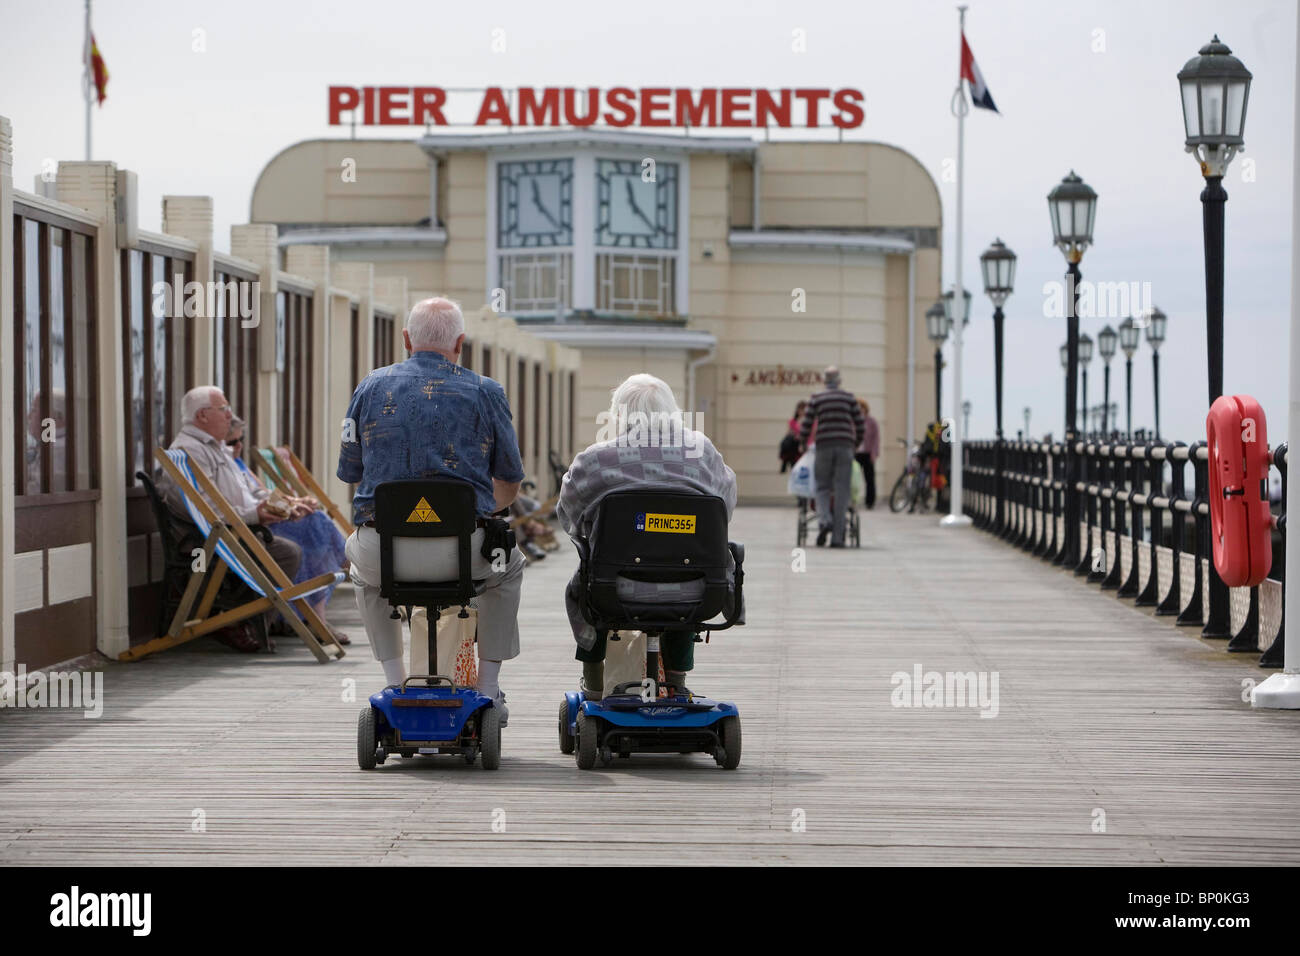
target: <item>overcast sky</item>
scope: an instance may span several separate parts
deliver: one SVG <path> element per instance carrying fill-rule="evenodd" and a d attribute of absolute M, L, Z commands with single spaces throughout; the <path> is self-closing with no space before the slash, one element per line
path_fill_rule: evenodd
<path fill-rule="evenodd" d="M 948 285 L 955 273 L 955 184 L 942 179 L 944 161 L 956 154 L 956 125 L 948 110 L 958 66 L 957 12 L 951 2 L 841 2 L 476 3 L 97 0 L 93 28 L 110 73 L 107 102 L 95 112 L 95 155 L 139 173 L 142 227 L 158 230 L 162 194 L 206 194 L 215 197 L 218 249 L 228 249 L 229 225 L 247 220 L 253 180 L 275 152 L 301 139 L 348 134 L 326 124 L 326 90 L 329 83 L 462 86 L 850 86 L 864 91 L 866 121 L 852 137 L 894 143 L 915 155 L 939 181 L 944 205 L 944 275 Z M 1085 280 L 1151 283 L 1153 301 L 1170 315 L 1162 361 L 1162 432 L 1187 441 L 1203 436 L 1206 386 L 1200 172 L 1184 150 L 1176 73 L 1216 31 L 1253 73 L 1244 150 L 1226 176 L 1226 391 L 1253 393 L 1269 414 L 1273 442 L 1285 435 L 1296 17 L 1294 0 L 1073 0 L 973 0 L 967 15 L 967 38 L 1002 116 L 976 110 L 967 122 L 964 282 L 976 294 L 965 349 L 965 380 L 975 436 L 993 433 L 991 304 L 979 293 L 978 254 L 998 235 L 1019 254 L 1016 294 L 1008 301 L 1005 417 L 1012 436 L 1031 405 L 1033 432 L 1062 431 L 1063 380 L 1058 358 L 1065 320 L 1044 317 L 1043 286 L 1063 273 L 1063 259 L 1052 245 L 1045 195 L 1072 168 L 1100 193 L 1093 247 L 1081 263 Z M 14 122 L 15 184 L 29 191 L 45 159 L 81 159 L 84 151 L 80 68 L 84 3 L 77 0 L 0 1 L 0 113 Z M 1144 344 L 1134 363 L 1134 426 L 1152 423 L 1151 352 Z M 1123 406 L 1123 354 L 1113 365 L 1112 400 Z M 1094 357 L 1088 400 L 1099 402 L 1102 370 Z M 792 50 L 794 30 L 805 30 L 806 53 Z M 1105 321 L 1093 318 L 1082 325 L 1094 337 Z M 204 52 L 195 52 L 195 30 L 203 30 Z"/>

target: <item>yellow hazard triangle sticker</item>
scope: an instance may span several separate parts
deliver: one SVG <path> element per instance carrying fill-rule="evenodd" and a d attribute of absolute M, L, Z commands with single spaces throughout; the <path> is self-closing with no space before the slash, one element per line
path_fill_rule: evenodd
<path fill-rule="evenodd" d="M 440 522 L 441 520 L 428 503 L 426 498 L 422 496 L 405 523 Z"/>

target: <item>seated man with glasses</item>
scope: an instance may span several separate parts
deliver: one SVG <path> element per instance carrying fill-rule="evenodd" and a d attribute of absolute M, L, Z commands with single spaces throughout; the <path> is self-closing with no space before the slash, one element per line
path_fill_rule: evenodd
<path fill-rule="evenodd" d="M 311 506 L 295 499 L 292 512 L 287 516 L 269 506 L 266 497 L 254 494 L 226 446 L 234 415 L 221 389 L 211 386 L 201 386 L 187 391 L 182 400 L 182 416 L 185 423 L 171 444 L 169 449 L 184 451 L 193 467 L 201 470 L 213 483 L 223 498 L 235 509 L 246 524 L 270 527 L 287 518 L 299 517 L 311 511 Z M 302 551 L 298 544 L 273 533 L 265 549 L 292 581 L 302 561 Z M 170 509 L 183 521 L 190 521 L 181 491 L 163 473 L 159 481 L 159 489 Z M 195 488 L 186 488 L 185 494 L 196 494 Z M 209 501 L 209 506 L 220 515 L 220 511 Z"/>

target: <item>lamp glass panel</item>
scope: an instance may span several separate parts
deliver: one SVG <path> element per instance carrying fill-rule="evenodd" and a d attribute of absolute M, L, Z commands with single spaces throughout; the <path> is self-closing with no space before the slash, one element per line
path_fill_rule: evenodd
<path fill-rule="evenodd" d="M 1228 135 L 1238 137 L 1243 136 L 1244 114 L 1244 108 L 1247 86 L 1245 80 L 1234 80 L 1227 83 L 1226 96 L 1226 130 Z"/>
<path fill-rule="evenodd" d="M 998 287 L 998 260 L 990 257 L 981 259 L 981 264 L 984 284 L 986 292 L 994 290 Z"/>
<path fill-rule="evenodd" d="M 1093 204 L 1090 199 L 1078 199 L 1073 202 L 1075 206 L 1074 219 L 1076 230 L 1074 236 L 1077 241 L 1086 241 L 1090 239 L 1091 229 L 1091 208 Z"/>
<path fill-rule="evenodd" d="M 1062 234 L 1061 233 L 1060 214 L 1059 203 L 1053 200 L 1049 200 L 1049 210 L 1051 218 L 1054 237 L 1058 242 Z"/>
<path fill-rule="evenodd" d="M 1200 127 L 1197 96 L 1197 83 L 1192 79 L 1182 81 L 1182 96 L 1186 138 L 1191 139 L 1200 136 Z"/>
<path fill-rule="evenodd" d="M 1089 338 L 1081 337 L 1078 344 L 1079 361 L 1085 365 L 1089 363 L 1091 359 L 1093 350 L 1093 341 Z"/>
<path fill-rule="evenodd" d="M 1011 290 L 1014 286 L 1014 275 L 1016 262 L 1016 258 L 1008 257 L 1002 261 L 1001 267 L 1002 271 L 1002 279 L 1001 284 L 1004 289 Z"/>
<path fill-rule="evenodd" d="M 1201 114 L 1203 126 L 1202 132 L 1204 136 L 1217 138 L 1224 135 L 1223 116 L 1225 103 L 1224 84 L 1217 80 L 1212 81 L 1207 79 L 1202 81 L 1200 87 Z"/>

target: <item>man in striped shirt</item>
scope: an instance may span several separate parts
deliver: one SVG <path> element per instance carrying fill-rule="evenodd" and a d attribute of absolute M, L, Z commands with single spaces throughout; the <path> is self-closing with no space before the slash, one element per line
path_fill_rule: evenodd
<path fill-rule="evenodd" d="M 852 471 L 855 460 L 855 450 L 865 436 L 865 421 L 861 408 L 853 394 L 841 388 L 841 377 L 837 366 L 829 366 L 823 374 L 824 389 L 814 394 L 808 402 L 800 428 L 801 440 L 806 442 L 816 426 L 814 472 L 816 509 L 819 521 L 818 546 L 824 546 L 829 535 L 831 547 L 844 547 L 846 507 L 849 503 Z"/>

